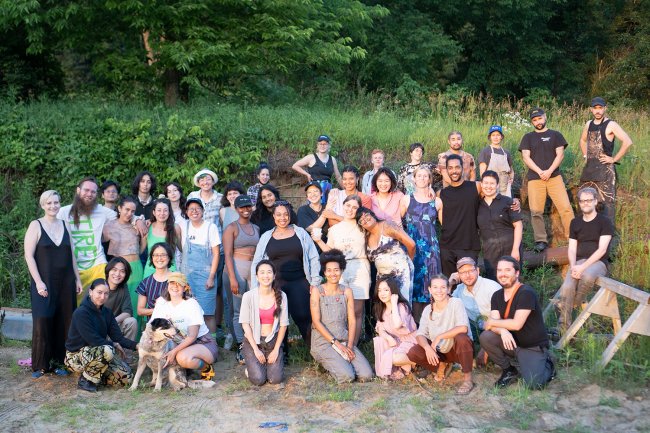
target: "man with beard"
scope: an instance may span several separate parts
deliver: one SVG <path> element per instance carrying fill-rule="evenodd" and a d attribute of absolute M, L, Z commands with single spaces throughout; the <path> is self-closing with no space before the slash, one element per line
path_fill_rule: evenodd
<path fill-rule="evenodd" d="M 439 213 L 439 219 L 442 227 L 440 241 L 440 249 L 442 270 L 445 275 L 451 275 L 456 269 L 456 262 L 463 257 L 471 257 L 476 263 L 481 248 L 477 225 L 477 218 L 480 196 L 480 184 L 463 180 L 463 161 L 460 155 L 453 154 L 446 158 L 445 165 L 450 181 L 450 185 L 440 191 L 440 196 L 442 203 L 442 208 Z"/>
<path fill-rule="evenodd" d="M 528 198 L 535 243 L 535 250 L 539 252 L 544 251 L 549 244 L 544 221 L 544 210 L 548 194 L 558 210 L 566 236 L 569 234 L 569 224 L 574 217 L 574 213 L 560 172 L 559 167 L 564 157 L 564 149 L 568 144 L 561 133 L 547 128 L 547 120 L 545 112 L 540 108 L 534 108 L 529 115 L 535 130 L 524 135 L 519 146 L 523 160 L 528 169 L 527 177 L 528 181 Z"/>
<path fill-rule="evenodd" d="M 472 155 L 462 150 L 463 142 L 462 134 L 458 131 L 452 131 L 448 136 L 449 150 L 439 154 L 438 157 L 438 169 L 442 175 L 443 181 L 442 187 L 446 187 L 451 183 L 446 168 L 446 158 L 452 154 L 461 156 L 463 163 L 463 179 L 467 181 L 475 181 L 476 179 L 475 161 Z"/>
<path fill-rule="evenodd" d="M 62 207 L 56 216 L 66 222 L 69 230 L 82 285 L 86 289 L 95 279 L 104 278 L 105 268 L 107 262 L 101 242 L 103 228 L 106 221 L 116 219 L 117 215 L 114 211 L 97 203 L 98 185 L 96 180 L 91 177 L 86 177 L 80 181 L 76 189 L 76 193 L 72 204 Z M 136 228 L 142 233 L 147 233 L 143 222 L 138 220 Z M 84 295 L 79 295 L 78 302 L 82 299 Z"/>
<path fill-rule="evenodd" d="M 616 122 L 606 117 L 607 106 L 605 100 L 600 97 L 594 97 L 591 102 L 590 110 L 594 118 L 586 123 L 583 129 L 580 141 L 580 145 L 585 162 L 580 180 L 581 188 L 591 187 L 597 190 L 599 201 L 604 204 L 606 216 L 615 224 L 616 174 L 615 165 L 621 160 L 632 144 L 631 138 Z M 614 156 L 613 153 L 616 137 L 622 142 L 619 150 Z"/>
<path fill-rule="evenodd" d="M 609 246 L 614 231 L 612 223 L 608 217 L 597 212 L 598 192 L 593 188 L 588 187 L 580 189 L 577 195 L 582 214 L 571 222 L 570 231 L 568 253 L 570 268 L 560 289 L 560 316 L 558 324 L 561 331 L 565 331 L 571 323 L 573 307 L 580 305 L 588 292 L 592 289 L 598 277 L 607 275 L 607 264 L 609 256 Z"/>
<path fill-rule="evenodd" d="M 501 288 L 497 282 L 480 276 L 475 260 L 470 257 L 463 257 L 456 263 L 457 273 L 451 275 L 450 282 L 460 280 L 461 282 L 453 293 L 453 297 L 459 298 L 465 307 L 470 323 L 472 334 L 478 336 L 484 329 L 485 321 L 490 317 L 491 307 L 491 301 L 493 294 Z"/>
<path fill-rule="evenodd" d="M 555 367 L 549 353 L 549 340 L 543 320 L 540 302 L 533 288 L 518 281 L 520 267 L 517 260 L 509 256 L 504 256 L 499 259 L 497 266 L 497 279 L 503 288 L 492 295 L 490 316 L 485 325 L 486 330 L 481 334 L 479 339 L 482 348 L 497 365 L 502 368 L 502 374 L 494 385 L 501 388 L 509 385 L 521 377 L 526 386 L 535 389 L 542 389 L 555 376 Z"/>

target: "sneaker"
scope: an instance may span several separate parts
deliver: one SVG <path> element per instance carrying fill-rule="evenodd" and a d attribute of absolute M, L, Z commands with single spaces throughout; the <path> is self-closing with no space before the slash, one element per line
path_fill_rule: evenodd
<path fill-rule="evenodd" d="M 78 388 L 85 391 L 93 393 L 97 392 L 97 385 L 94 383 L 88 380 L 82 375 L 81 375 L 78 382 Z"/>
<path fill-rule="evenodd" d="M 511 366 L 503 371 L 500 377 L 495 383 L 495 387 L 504 388 L 508 386 L 514 382 L 519 378 L 519 373 L 516 368 Z"/>
<path fill-rule="evenodd" d="M 45 370 L 41 369 L 39 370 L 33 371 L 32 375 L 33 376 L 31 377 L 36 379 L 41 377 L 45 374 Z"/>
<path fill-rule="evenodd" d="M 245 359 L 243 355 L 243 343 L 240 343 L 237 350 L 236 357 L 237 362 L 241 365 L 245 365 Z"/>
<path fill-rule="evenodd" d="M 231 334 L 227 334 L 224 340 L 223 348 L 226 350 L 231 350 L 233 345 L 233 338 Z"/>
<path fill-rule="evenodd" d="M 548 245 L 546 242 L 540 242 L 542 241 L 535 243 L 534 250 L 536 252 L 540 253 L 547 249 Z"/>
<path fill-rule="evenodd" d="M 68 376 L 69 374 L 69 373 L 66 369 L 62 368 L 57 368 L 53 371 L 55 375 L 60 376 Z"/>
<path fill-rule="evenodd" d="M 211 380 L 215 377 L 215 372 L 212 364 L 208 364 L 202 369 L 201 374 L 201 380 Z"/>

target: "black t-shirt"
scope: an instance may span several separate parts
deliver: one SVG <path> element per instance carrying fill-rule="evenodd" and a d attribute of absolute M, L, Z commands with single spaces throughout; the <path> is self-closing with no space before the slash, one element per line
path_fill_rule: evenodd
<path fill-rule="evenodd" d="M 309 206 L 309 203 L 298 208 L 297 215 L 297 225 L 305 229 L 314 223 L 319 217 L 322 213 L 325 208 L 323 207 L 320 212 L 317 212 Z M 327 220 L 322 228 L 322 235 L 321 239 L 326 243 L 327 239 L 328 224 Z"/>
<path fill-rule="evenodd" d="M 549 342 L 538 297 L 533 288 L 524 284 L 517 291 L 512 302 L 508 317 L 504 317 L 507 304 L 504 298 L 504 289 L 500 289 L 494 293 L 491 299 L 491 309 L 499 311 L 502 319 L 513 319 L 517 310 L 531 310 L 527 320 L 519 331 L 510 331 L 518 347 L 527 348 L 531 348 L 540 346 L 549 348 Z"/>
<path fill-rule="evenodd" d="M 566 140 L 560 132 L 549 129 L 541 133 L 534 131 L 528 133 L 523 136 L 518 151 L 529 150 L 531 158 L 537 166 L 544 170 L 548 169 L 552 164 L 556 156 L 556 148 L 561 147 L 567 148 L 568 144 Z M 537 173 L 529 169 L 527 175 L 527 180 L 539 180 L 540 178 Z M 552 173 L 551 178 L 560 175 L 559 167 Z"/>
<path fill-rule="evenodd" d="M 583 217 L 579 216 L 573 219 L 570 224 L 570 238 L 577 241 L 577 249 L 576 260 L 587 259 L 598 249 L 600 237 L 608 235 L 613 236 L 614 230 L 610 219 L 604 215 L 598 213 L 594 219 L 588 222 L 584 221 Z M 609 245 L 606 252 L 600 260 L 607 264 L 609 257 Z"/>
<path fill-rule="evenodd" d="M 498 193 L 489 206 L 484 199 L 480 201 L 478 212 L 478 225 L 482 241 L 485 243 L 491 240 L 496 240 L 500 242 L 506 240 L 511 244 L 514 237 L 514 230 L 513 223 L 522 220 L 521 212 L 512 211 L 511 207 L 513 200 L 509 197 L 499 194 Z"/>
<path fill-rule="evenodd" d="M 440 196 L 443 203 L 443 221 L 440 242 L 440 246 L 447 249 L 459 249 L 480 251 L 480 244 L 477 226 L 477 215 L 480 197 L 477 188 L 476 183 L 472 181 L 465 181 L 459 186 L 455 187 L 451 185 L 441 190 Z"/>

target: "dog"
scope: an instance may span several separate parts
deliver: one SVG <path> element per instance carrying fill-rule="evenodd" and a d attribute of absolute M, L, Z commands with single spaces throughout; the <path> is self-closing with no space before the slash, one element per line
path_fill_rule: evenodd
<path fill-rule="evenodd" d="M 157 318 L 148 323 L 140 339 L 138 350 L 139 357 L 137 370 L 132 383 L 130 390 L 136 390 L 142 374 L 147 366 L 152 370 L 152 379 L 150 386 L 155 385 L 154 391 L 161 391 L 165 372 L 167 372 L 168 380 L 169 384 L 175 392 L 187 387 L 194 388 L 209 388 L 216 385 L 213 381 L 208 381 L 196 380 L 188 381 L 185 371 L 185 369 L 176 364 L 165 366 L 166 361 L 166 354 L 176 345 L 174 339 L 179 337 L 178 331 L 168 319 Z"/>
<path fill-rule="evenodd" d="M 163 370 L 167 371 L 169 379 L 169 384 L 176 392 L 188 386 L 185 371 L 176 364 L 167 368 L 163 368 L 167 359 L 165 356 L 173 346 L 173 339 L 177 332 L 172 322 L 166 319 L 153 319 L 147 326 L 142 334 L 138 348 L 138 368 L 130 388 L 132 391 L 138 388 L 140 378 L 146 367 L 151 368 L 152 376 L 150 386 L 155 384 L 155 390 L 159 392 L 162 388 L 163 378 Z"/>

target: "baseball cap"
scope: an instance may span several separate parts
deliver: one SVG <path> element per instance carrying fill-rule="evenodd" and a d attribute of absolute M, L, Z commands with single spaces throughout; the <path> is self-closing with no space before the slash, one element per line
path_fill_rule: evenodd
<path fill-rule="evenodd" d="M 499 125 L 493 125 L 489 128 L 488 137 L 494 132 L 499 132 L 502 136 L 504 135 L 502 127 Z"/>
<path fill-rule="evenodd" d="M 594 97 L 591 101 L 590 106 L 593 107 L 597 106 L 598 105 L 605 107 L 606 105 L 606 101 L 601 97 Z"/>
<path fill-rule="evenodd" d="M 238 196 L 237 196 L 234 202 L 234 206 L 235 208 L 248 207 L 248 206 L 252 207 L 253 205 L 252 201 L 248 195 L 242 194 Z"/>
<path fill-rule="evenodd" d="M 539 117 L 545 114 L 545 111 L 542 109 L 537 107 L 530 111 L 530 119 L 532 119 L 536 117 Z"/>
<path fill-rule="evenodd" d="M 311 181 L 305 186 L 304 190 L 307 191 L 308 188 L 312 186 L 317 187 L 322 193 L 322 188 L 321 184 L 317 181 Z"/>
<path fill-rule="evenodd" d="M 199 205 L 202 208 L 200 209 L 204 209 L 204 207 L 203 203 L 201 199 L 196 197 L 195 197 L 187 199 L 185 204 L 185 208 L 188 208 L 191 203 L 195 203 Z"/>
<path fill-rule="evenodd" d="M 317 142 L 324 141 L 331 142 L 331 140 L 329 136 L 327 135 L 320 135 L 317 140 Z"/>
<path fill-rule="evenodd" d="M 461 267 L 465 265 L 471 265 L 475 267 L 476 267 L 476 263 L 474 259 L 470 257 L 464 257 L 460 259 L 459 259 L 456 264 L 457 270 L 460 270 Z"/>

